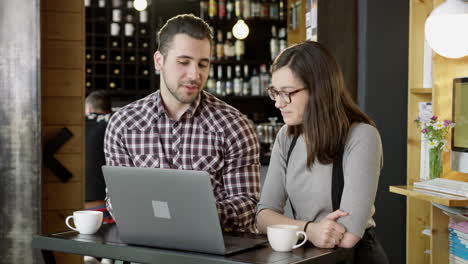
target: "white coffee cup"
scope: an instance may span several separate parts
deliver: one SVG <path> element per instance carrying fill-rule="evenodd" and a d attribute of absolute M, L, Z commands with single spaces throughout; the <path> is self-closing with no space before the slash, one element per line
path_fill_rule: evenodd
<path fill-rule="evenodd" d="M 75 211 L 72 216 L 68 216 L 65 221 L 66 225 L 71 229 L 77 231 L 81 234 L 95 234 L 100 227 L 102 223 L 103 217 L 103 213 L 99 211 L 82 210 L 84 211 Z M 76 227 L 71 226 L 70 222 L 68 221 L 73 218 Z"/>
<path fill-rule="evenodd" d="M 287 252 L 297 248 L 303 245 L 307 242 L 308 238 L 306 233 L 300 230 L 298 226 L 292 225 L 272 225 L 267 227 L 267 236 L 270 244 L 273 250 L 280 252 Z M 303 242 L 296 244 L 301 233 L 304 237 Z"/>

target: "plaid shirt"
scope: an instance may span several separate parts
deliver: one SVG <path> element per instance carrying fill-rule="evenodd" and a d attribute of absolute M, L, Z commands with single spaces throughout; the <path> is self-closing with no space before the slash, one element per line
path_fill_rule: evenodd
<path fill-rule="evenodd" d="M 187 170 L 200 170 L 209 172 L 222 228 L 239 231 L 253 230 L 256 206 L 259 198 L 259 145 L 254 131 L 252 127 L 239 111 L 223 102 L 206 92 L 202 92 L 199 104 L 193 103 L 178 121 L 171 120 L 166 113 L 159 91 L 154 93 L 123 108 L 112 116 L 106 131 L 105 140 L 105 150 L 106 164 L 113 166 L 125 166 L 182 169 Z M 110 199 L 107 200 L 108 209 L 112 210 Z"/>

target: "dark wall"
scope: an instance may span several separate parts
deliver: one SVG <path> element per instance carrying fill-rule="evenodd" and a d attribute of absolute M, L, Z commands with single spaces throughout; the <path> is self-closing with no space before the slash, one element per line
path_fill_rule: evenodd
<path fill-rule="evenodd" d="M 39 0 L 16 0 L 14 1 L 0 1 L 0 211 L 0 263 L 40 263 L 39 259 L 31 247 L 31 235 L 40 232 L 41 177 L 40 172 L 40 101 L 39 78 L 39 48 L 40 18 Z"/>
<path fill-rule="evenodd" d="M 384 154 L 384 167 L 381 173 L 379 191 L 376 200 L 376 213 L 377 233 L 387 253 L 391 264 L 405 263 L 406 215 L 405 197 L 388 192 L 389 185 L 401 185 L 406 183 L 407 90 L 408 70 L 408 37 L 409 5 L 408 0 L 360 0 L 359 7 L 359 38 L 358 101 L 361 108 L 369 114 L 376 122 L 382 138 Z"/>

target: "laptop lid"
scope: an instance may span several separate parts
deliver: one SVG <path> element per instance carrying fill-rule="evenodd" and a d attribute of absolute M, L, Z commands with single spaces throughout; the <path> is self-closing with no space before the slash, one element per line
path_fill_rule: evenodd
<path fill-rule="evenodd" d="M 226 252 L 221 228 L 217 212 L 215 200 L 210 181 L 210 175 L 204 171 L 197 171 L 151 168 L 122 167 L 102 166 L 103 172 L 112 204 L 113 212 L 119 231 L 120 239 L 126 243 L 176 249 L 222 254 Z"/>

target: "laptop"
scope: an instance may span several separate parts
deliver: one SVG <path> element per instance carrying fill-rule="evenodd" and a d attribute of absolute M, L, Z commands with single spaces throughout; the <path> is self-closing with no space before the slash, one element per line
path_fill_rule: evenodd
<path fill-rule="evenodd" d="M 112 203 L 113 213 L 119 232 L 120 238 L 124 243 L 173 249 L 177 249 L 222 255 L 230 254 L 265 244 L 267 240 L 265 236 L 241 233 L 223 234 L 219 220 L 209 174 L 204 171 L 180 170 L 170 169 L 102 166 L 102 169 Z"/>

